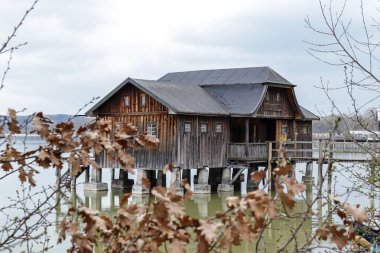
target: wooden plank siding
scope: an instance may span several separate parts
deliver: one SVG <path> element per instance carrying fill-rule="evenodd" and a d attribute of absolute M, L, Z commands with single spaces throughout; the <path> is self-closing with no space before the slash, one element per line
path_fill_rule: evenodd
<path fill-rule="evenodd" d="M 134 86 L 129 84 L 124 87 L 98 109 L 98 115 L 102 117 L 111 120 L 115 126 L 115 124 L 126 124 L 130 123 L 136 126 L 141 131 L 146 132 L 147 122 L 155 122 L 156 126 L 157 136 L 160 140 L 158 151 L 150 151 L 142 149 L 132 153 L 136 159 L 136 166 L 141 168 L 160 169 L 169 163 L 177 164 L 177 150 L 176 146 L 177 138 L 177 120 L 176 115 L 169 114 L 169 110 L 163 105 L 150 96 L 140 90 Z M 140 106 L 141 94 L 145 94 L 146 106 Z M 129 106 L 125 106 L 125 96 L 129 96 Z M 104 164 L 108 168 L 110 164 Z"/>
<path fill-rule="evenodd" d="M 296 121 L 297 136 L 297 140 L 295 141 L 306 142 L 311 142 L 309 143 L 304 143 L 298 144 L 298 149 L 305 150 L 311 150 L 312 148 L 312 121 L 308 120 L 309 121 Z M 306 151 L 299 151 L 297 155 L 299 157 L 312 157 L 312 152 Z"/>
<path fill-rule="evenodd" d="M 282 118 L 295 118 L 295 111 L 290 101 L 289 91 L 288 93 L 289 88 L 268 87 L 268 89 L 262 104 L 258 110 L 256 115 L 257 117 Z"/>
<path fill-rule="evenodd" d="M 179 164 L 181 168 L 189 169 L 194 168 L 202 168 L 203 166 L 214 167 L 224 167 L 227 163 L 227 145 L 229 138 L 229 128 L 228 119 L 224 117 L 186 116 L 178 116 L 178 122 L 177 126 L 178 136 L 178 142 Z M 207 133 L 201 133 L 200 127 L 201 123 L 207 124 Z M 216 124 L 222 124 L 222 133 L 216 133 Z M 191 132 L 185 132 L 185 124 L 187 123 L 191 124 Z"/>

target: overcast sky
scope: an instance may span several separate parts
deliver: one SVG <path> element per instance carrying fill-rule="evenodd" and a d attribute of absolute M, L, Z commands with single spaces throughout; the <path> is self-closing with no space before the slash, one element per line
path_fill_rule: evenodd
<path fill-rule="evenodd" d="M 296 93 L 300 104 L 313 112 L 317 112 L 316 107 L 327 113 L 331 107 L 321 91 L 314 87 L 320 85 L 320 78 L 335 84 L 342 83 L 343 72 L 341 68 L 330 67 L 314 59 L 306 53 L 307 46 L 303 41 L 318 41 L 319 37 L 305 28 L 304 18 L 308 16 L 317 24 L 321 23 L 318 0 L 194 0 L 190 1 L 176 0 L 101 1 L 95 0 L 41 0 L 20 30 L 13 44 L 27 41 L 29 44 L 14 52 L 10 71 L 6 79 L 5 86 L 0 92 L 0 113 L 4 113 L 8 107 L 19 109 L 27 108 L 26 114 L 41 110 L 47 113 L 74 113 L 93 97 L 105 95 L 129 76 L 144 79 L 157 79 L 168 72 L 205 69 L 269 66 L 296 85 Z M 32 0 L 1 0 L 0 17 L 0 42 L 4 41 L 25 11 L 31 4 Z M 352 0 L 347 9 L 348 15 L 357 16 L 358 0 Z M 3 72 L 8 55 L 4 54 L 0 56 L 0 71 Z M 336 101 L 343 107 L 347 106 L 343 95 L 338 94 Z M 372 95 L 363 92 L 358 98 L 364 100 Z M 373 3 L 378 1 L 367 1 Z"/>

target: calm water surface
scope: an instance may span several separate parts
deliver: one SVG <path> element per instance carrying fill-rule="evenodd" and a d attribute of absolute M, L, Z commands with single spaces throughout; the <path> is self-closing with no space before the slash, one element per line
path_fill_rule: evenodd
<path fill-rule="evenodd" d="M 48 217 L 52 224 L 48 231 L 51 244 L 55 246 L 48 252 L 64 252 L 67 248 L 69 244 L 66 242 L 62 244 L 56 245 L 58 229 L 58 224 L 69 207 L 84 205 L 100 211 L 111 218 L 114 216 L 118 208 L 120 198 L 124 195 L 123 191 L 110 189 L 104 192 L 83 192 L 83 175 L 78 180 L 78 185 L 75 194 L 68 194 L 62 200 L 54 211 Z M 232 195 L 246 195 L 246 183 L 242 182 L 242 192 L 217 194 L 216 192 L 209 195 L 194 195 L 192 199 L 184 204 L 187 213 L 193 217 L 202 218 L 212 217 L 218 211 L 227 211 L 226 198 Z M 367 190 L 363 188 L 365 192 L 364 194 L 356 192 L 348 194 L 346 188 L 352 186 L 353 177 L 350 172 L 351 168 L 347 171 L 344 167 L 349 166 L 350 168 L 354 164 L 336 164 L 336 170 L 333 175 L 332 182 L 332 192 L 336 195 L 342 195 L 340 199 L 346 199 L 353 204 L 359 204 L 363 207 L 373 207 L 378 208 L 380 204 L 379 197 L 370 198 Z M 265 232 L 263 238 L 266 238 L 260 244 L 260 252 L 264 252 L 264 248 L 269 252 L 275 252 L 279 247 L 285 243 L 291 234 L 291 230 L 303 221 L 301 218 L 294 218 L 289 220 L 277 220 L 271 223 L 270 227 Z M 325 217 L 328 207 L 325 200 L 321 200 L 316 202 L 313 206 L 313 210 L 318 210 L 318 215 L 307 218 L 298 234 L 297 241 L 298 245 L 301 245 L 307 241 L 307 237 L 315 230 Z M 5 206 L 10 202 L 9 197 L 16 197 L 16 190 L 20 190 L 21 185 L 16 174 L 2 181 L 0 187 L 0 200 L 1 206 Z M 296 207 L 292 211 L 294 214 L 303 212 L 307 210 L 307 203 L 312 203 L 316 195 L 315 187 L 310 186 L 303 195 L 298 197 Z M 37 192 L 41 187 L 54 186 L 55 180 L 55 173 L 54 169 L 41 169 L 36 178 L 38 187 L 32 190 Z M 256 244 L 244 242 L 242 245 L 233 249 L 234 252 L 254 252 Z M 149 196 L 132 195 L 130 201 L 137 203 L 147 203 Z M 299 163 L 296 167 L 296 176 L 298 181 L 300 181 L 305 169 L 305 164 Z M 110 169 L 104 169 L 103 176 L 103 181 L 110 185 Z M 316 183 L 317 175 L 317 165 L 313 164 L 314 183 Z M 191 244 L 187 246 L 188 252 L 192 252 L 196 251 L 195 245 Z M 339 218 L 332 216 L 330 218 L 331 222 L 340 222 Z M 37 141 L 27 144 L 31 147 L 41 144 Z M 22 245 L 14 251 L 18 252 L 26 246 Z M 291 244 L 288 249 L 290 253 L 295 244 Z M 324 249 L 316 249 L 315 252 L 324 252 Z M 354 170 L 360 170 L 360 167 L 354 165 Z M 95 252 L 101 252 L 101 248 L 97 248 Z M 14 214 L 21 215 L 16 209 Z M 0 227 L 2 224 L 2 218 L 0 215 Z M 332 246 L 328 242 L 323 245 Z M 327 187 L 323 187 L 325 193 Z M 37 247 L 34 251 L 38 251 Z"/>

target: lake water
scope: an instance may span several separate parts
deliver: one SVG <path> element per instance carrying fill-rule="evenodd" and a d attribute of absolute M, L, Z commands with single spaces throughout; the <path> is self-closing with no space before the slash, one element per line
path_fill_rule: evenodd
<path fill-rule="evenodd" d="M 84 205 L 100 211 L 111 218 L 113 217 L 118 208 L 119 199 L 123 196 L 123 192 L 119 190 L 110 189 L 104 192 L 87 192 L 83 191 L 83 184 L 84 176 L 80 176 L 77 182 L 78 183 L 76 193 L 67 193 L 55 210 L 49 214 L 47 218 L 51 223 L 47 233 L 53 246 L 48 252 L 64 252 L 70 243 L 66 242 L 57 246 L 56 241 L 59 228 L 58 224 L 69 207 Z M 363 171 L 358 165 L 352 164 L 335 164 L 336 168 L 333 174 L 332 181 L 332 191 L 334 195 L 340 195 L 339 199 L 346 200 L 353 204 L 359 204 L 363 207 L 373 207 L 378 209 L 380 206 L 379 198 L 376 194 L 371 200 L 370 191 L 363 186 L 358 190 L 363 190 L 364 194 L 358 191 L 347 193 L 347 188 L 353 185 L 354 178 L 351 171 L 359 172 Z M 203 218 L 212 217 L 216 211 L 223 211 L 227 210 L 226 201 L 226 197 L 232 195 L 227 193 L 221 194 L 213 193 L 209 195 L 194 195 L 192 199 L 184 204 L 187 213 L 195 217 Z M 259 252 L 264 252 L 264 248 L 269 252 L 275 252 L 279 247 L 285 243 L 291 234 L 291 230 L 302 222 L 302 218 L 277 220 L 271 223 L 270 227 L 265 232 L 262 241 L 259 246 Z M 297 237 L 297 244 L 301 245 L 306 242 L 307 238 L 324 220 L 328 219 L 326 216 L 328 206 L 325 198 L 314 203 L 313 209 L 318 211 L 318 215 L 308 217 L 304 223 Z M 19 182 L 17 175 L 13 175 L 1 181 L 0 188 L 0 208 L 10 203 L 10 198 L 16 197 L 16 191 L 22 188 Z M 55 182 L 55 170 L 51 169 L 40 169 L 40 173 L 36 177 L 37 187 L 32 191 L 36 192 L 43 187 L 54 186 Z M 307 203 L 311 203 L 315 198 L 317 193 L 315 187 L 309 186 L 307 191 L 301 196 L 297 197 L 297 204 L 293 212 L 296 213 L 301 213 L 307 210 Z M 253 252 L 256 246 L 254 243 L 250 243 L 244 242 L 241 246 L 233 248 L 233 252 Z M 296 177 L 299 182 L 304 174 L 306 164 L 300 163 L 296 165 Z M 149 196 L 132 195 L 131 201 L 138 203 L 143 203 L 147 201 Z M 110 187 L 110 169 L 104 169 L 103 176 L 103 182 L 107 182 Z M 231 194 L 240 195 L 246 195 L 246 182 L 242 183 L 242 191 Z M 314 182 L 317 183 L 317 165 L 313 164 L 313 170 Z M 187 247 L 189 253 L 195 251 L 195 245 L 189 244 Z M 339 217 L 333 216 L 329 218 L 331 222 L 340 222 Z M 0 214 L 0 227 L 4 224 L 5 219 L 4 214 Z M 13 210 L 11 215 L 24 215 L 20 210 Z M 15 248 L 15 252 L 19 252 L 27 246 L 25 244 Z M 27 143 L 31 147 L 41 144 L 37 141 Z M 324 248 L 312 250 L 315 252 L 325 252 Z M 289 252 L 293 251 L 294 243 L 288 247 Z M 40 245 L 36 245 L 34 250 L 38 252 L 41 247 Z M 325 246 L 334 246 L 327 242 L 322 244 Z M 324 195 L 326 196 L 327 187 L 325 182 Z M 37 202 L 38 196 L 35 196 L 33 200 Z M 96 252 L 101 252 L 101 249 L 96 249 Z M 43 199 L 43 195 L 38 197 Z"/>

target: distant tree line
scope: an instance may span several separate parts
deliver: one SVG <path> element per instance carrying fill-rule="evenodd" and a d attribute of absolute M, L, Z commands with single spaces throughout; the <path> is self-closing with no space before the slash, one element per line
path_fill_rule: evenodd
<path fill-rule="evenodd" d="M 376 114 L 376 108 L 370 108 L 359 114 L 333 114 L 329 115 L 321 116 L 319 121 L 313 121 L 313 133 L 329 133 L 334 132 L 341 133 L 345 133 L 351 130 L 356 130 L 379 131 L 379 125 L 378 120 Z"/>

